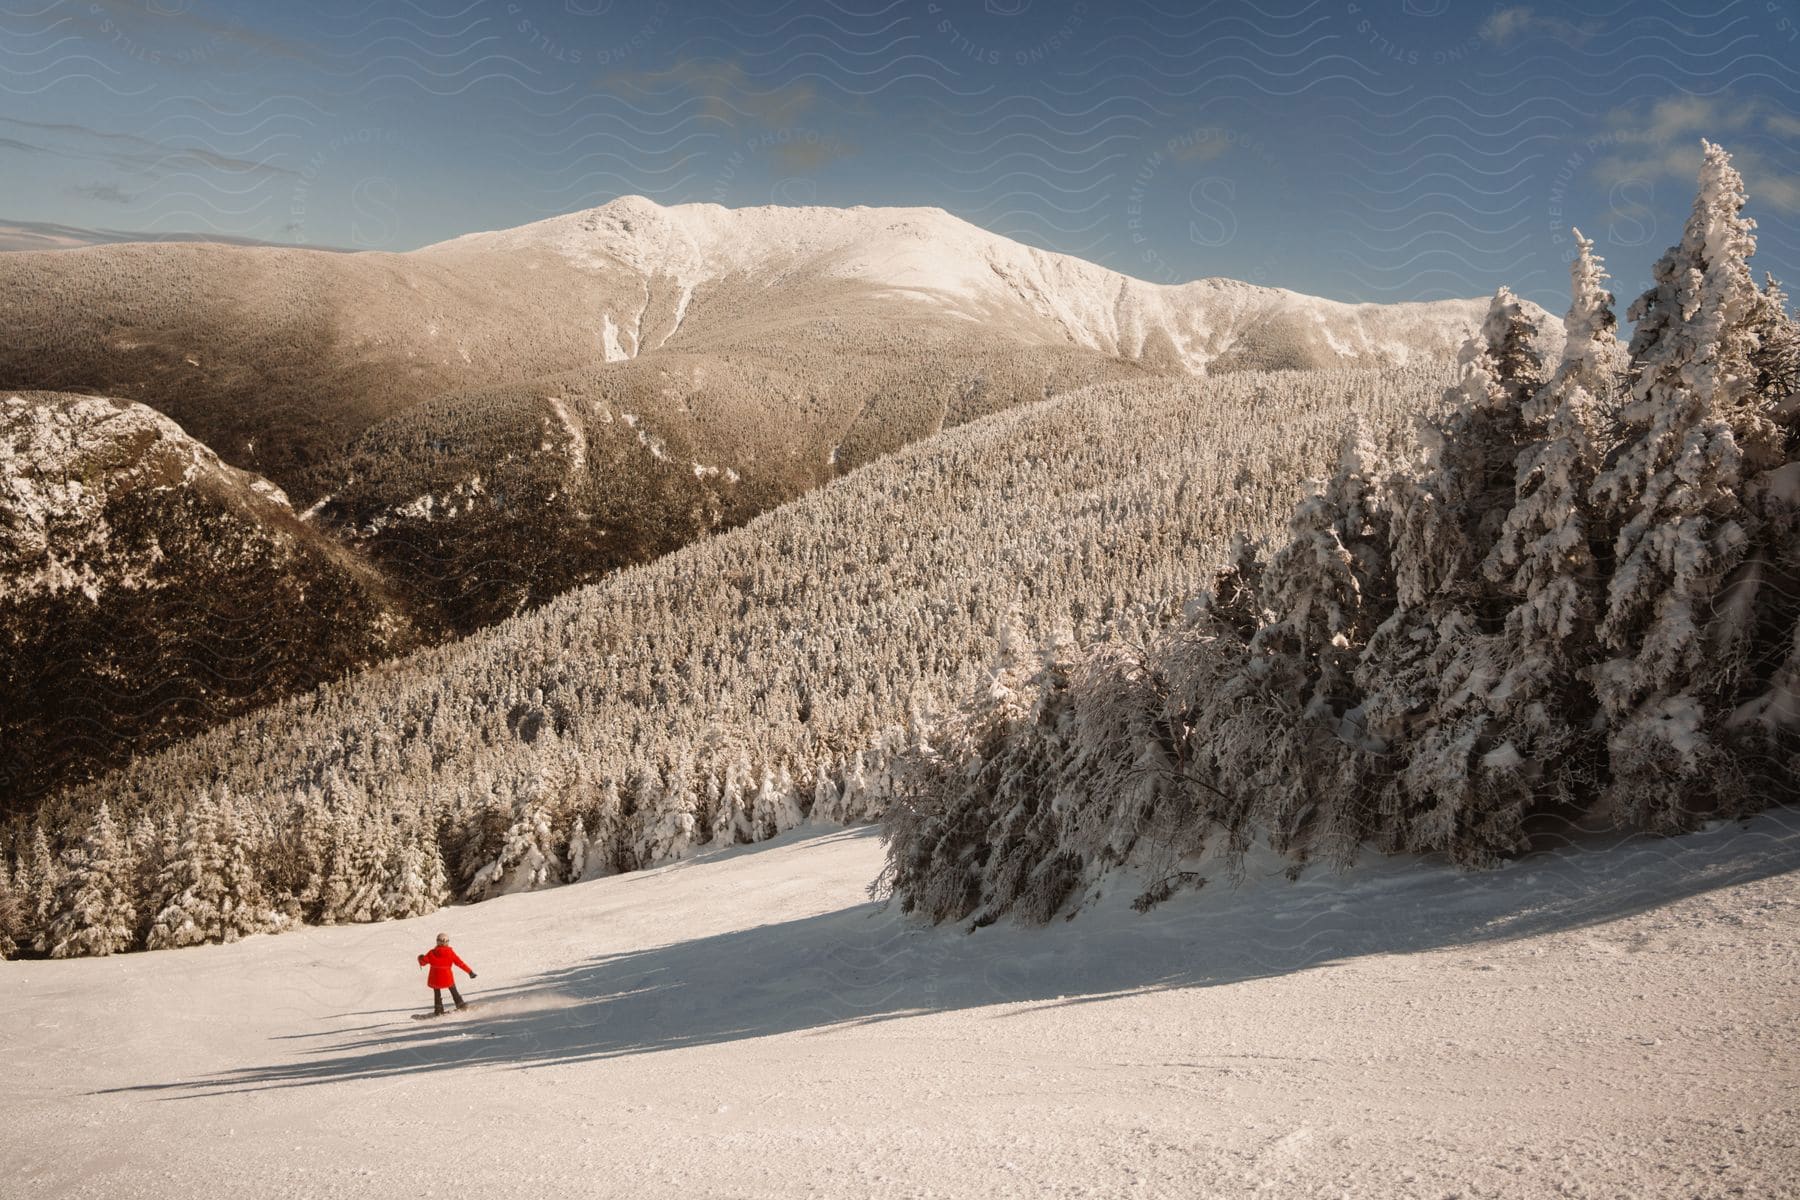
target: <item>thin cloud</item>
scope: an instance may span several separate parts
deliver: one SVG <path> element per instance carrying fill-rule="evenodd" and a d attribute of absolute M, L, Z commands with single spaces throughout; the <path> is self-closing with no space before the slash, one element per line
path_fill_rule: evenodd
<path fill-rule="evenodd" d="M 238 246 L 259 246 L 292 247 L 288 244 L 250 237 L 200 232 L 162 232 L 74 226 L 51 222 L 0 219 L 0 252 L 77 249 L 88 246 L 137 242 L 216 243 Z M 339 251 L 338 247 L 308 244 L 304 249 Z"/>
<path fill-rule="evenodd" d="M 1790 152 L 1771 157 L 1759 144 L 1771 139 L 1787 142 L 1800 134 L 1800 119 L 1761 102 L 1741 103 L 1728 98 L 1684 95 L 1664 98 L 1646 110 L 1621 108 L 1610 114 L 1608 140 L 1611 149 L 1594 163 L 1592 175 L 1599 184 L 1611 186 L 1634 181 L 1692 184 L 1701 165 L 1700 137 L 1722 141 L 1733 154 L 1733 163 L 1743 176 L 1753 206 L 1789 214 L 1800 213 L 1800 176 L 1789 167 L 1796 157 Z"/>
<path fill-rule="evenodd" d="M 264 161 L 242 159 L 200 147 L 173 145 L 131 134 L 96 129 L 80 124 L 36 122 L 0 116 L 0 124 L 20 131 L 59 136 L 74 144 L 53 144 L 50 138 L 35 143 L 0 135 L 0 148 L 79 161 L 99 162 L 130 173 L 159 175 L 186 169 L 211 170 L 240 175 L 298 177 L 296 171 Z"/>
<path fill-rule="evenodd" d="M 97 202 L 123 205 L 131 202 L 132 196 L 116 185 L 107 183 L 73 184 L 65 189 L 68 195 Z"/>
<path fill-rule="evenodd" d="M 771 149 L 771 156 L 782 168 L 792 171 L 810 173 L 832 162 L 853 156 L 859 151 L 855 146 L 829 138 L 787 141 Z"/>
<path fill-rule="evenodd" d="M 1800 118 L 1786 113 L 1769 113 L 1765 118 L 1765 126 L 1768 132 L 1776 136 L 1791 138 L 1800 138 Z"/>
<path fill-rule="evenodd" d="M 250 58 L 277 58 L 316 63 L 323 62 L 318 45 L 249 27 L 240 16 L 224 21 L 194 10 L 186 4 L 146 4 L 144 0 L 90 0 L 85 4 L 71 6 L 70 19 L 93 35 L 112 36 L 123 34 L 139 45 L 215 53 L 231 46 L 235 62 Z M 162 60 L 178 69 L 185 65 L 180 55 L 170 52 Z M 254 11 L 254 5 L 239 5 L 242 11 Z"/>
<path fill-rule="evenodd" d="M 1202 129 L 1185 138 L 1174 141 L 1170 153 L 1174 161 L 1184 164 L 1197 164 L 1212 161 L 1224 155 L 1232 147 L 1231 139 L 1226 131 L 1218 129 Z"/>
<path fill-rule="evenodd" d="M 97 240 L 88 231 L 46 222 L 0 222 L 0 252 L 31 251 L 71 249 L 97 244 Z"/>
<path fill-rule="evenodd" d="M 817 103 L 817 93 L 809 84 L 794 82 L 761 89 L 738 62 L 722 59 L 684 61 L 662 70 L 611 73 L 597 82 L 602 90 L 620 95 L 638 97 L 682 93 L 703 100 L 702 113 L 738 128 L 747 125 L 780 128 L 791 127 Z"/>
<path fill-rule="evenodd" d="M 1516 6 L 1495 11 L 1482 25 L 1479 35 L 1486 41 L 1503 47 L 1531 36 L 1544 35 L 1578 46 L 1596 36 L 1603 29 L 1599 22 L 1591 21 L 1579 25 L 1559 16 L 1541 14 L 1528 6 Z"/>

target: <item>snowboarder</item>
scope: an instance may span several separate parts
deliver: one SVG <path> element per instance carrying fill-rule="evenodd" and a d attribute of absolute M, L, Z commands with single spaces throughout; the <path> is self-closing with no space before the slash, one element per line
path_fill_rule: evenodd
<path fill-rule="evenodd" d="M 454 978 L 454 968 L 460 967 L 473 980 L 478 975 L 461 959 L 450 945 L 448 935 L 444 933 L 438 933 L 435 948 L 418 957 L 419 965 L 430 967 L 427 983 L 434 993 L 435 1015 L 444 1015 L 443 989 L 448 989 L 458 1011 L 466 1008 L 467 1004 L 456 988 Z"/>

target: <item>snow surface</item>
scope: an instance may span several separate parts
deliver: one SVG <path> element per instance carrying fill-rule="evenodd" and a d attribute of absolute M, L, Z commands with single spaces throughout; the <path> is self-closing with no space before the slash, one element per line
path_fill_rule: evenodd
<path fill-rule="evenodd" d="M 611 314 L 607 313 L 603 315 L 602 342 L 605 359 L 608 363 L 627 361 L 631 356 L 622 349 L 618 339 L 619 330 Z"/>
<path fill-rule="evenodd" d="M 1290 884 L 1269 875 L 1234 891 L 1219 881 L 1138 916 L 1123 882 L 1077 920 L 1044 928 L 924 929 L 865 900 L 881 851 L 872 830 L 796 833 L 767 844 L 400 922 L 332 928 L 122 958 L 0 963 L 0 1055 L 10 1078 L 0 1093 L 0 1174 L 11 1194 L 40 1197 L 249 1195 L 942 1196 L 1791 1196 L 1800 1194 L 1800 1092 L 1793 1030 L 1800 1013 L 1800 813 L 1780 812 L 1671 841 L 1637 837 L 1472 876 L 1400 859 Z M 429 996 L 414 960 L 441 928 L 478 972 L 469 1013 L 415 1023 Z"/>

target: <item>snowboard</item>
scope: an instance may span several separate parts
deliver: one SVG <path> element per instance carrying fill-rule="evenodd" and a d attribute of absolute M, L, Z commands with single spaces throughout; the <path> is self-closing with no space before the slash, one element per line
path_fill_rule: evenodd
<path fill-rule="evenodd" d="M 440 1014 L 434 1011 L 412 1014 L 412 1019 L 418 1020 L 431 1019 L 442 1016 L 454 1015 L 474 1007 L 473 1002 L 468 1002 L 460 1009 L 451 1008 Z"/>

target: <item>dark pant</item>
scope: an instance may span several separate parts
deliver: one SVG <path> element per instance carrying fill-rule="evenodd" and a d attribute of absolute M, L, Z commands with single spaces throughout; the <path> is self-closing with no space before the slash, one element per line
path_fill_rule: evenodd
<path fill-rule="evenodd" d="M 435 1012 L 439 1014 L 444 1013 L 443 989 L 433 988 Z M 460 995 L 455 985 L 451 985 L 448 989 L 456 1007 L 460 1009 L 466 1007 L 466 1003 Z"/>

